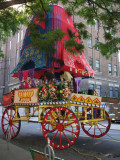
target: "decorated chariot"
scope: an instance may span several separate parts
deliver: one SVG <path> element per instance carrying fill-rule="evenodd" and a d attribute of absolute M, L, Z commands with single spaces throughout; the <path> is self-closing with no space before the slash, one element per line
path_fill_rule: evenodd
<path fill-rule="evenodd" d="M 67 85 L 67 83 L 62 83 L 56 84 L 53 82 L 46 84 L 35 84 L 34 78 L 38 78 L 46 71 L 54 73 L 56 72 L 65 71 L 70 72 L 73 76 L 78 77 L 93 77 L 95 73 L 89 65 L 83 53 L 79 55 L 78 51 L 75 55 L 71 55 L 68 51 L 64 49 L 64 41 L 68 39 L 69 35 L 57 43 L 55 47 L 56 49 L 56 53 L 49 55 L 55 57 L 64 61 L 64 65 L 60 66 L 61 65 L 57 62 L 50 61 L 49 57 L 45 58 L 43 52 L 37 50 L 30 45 L 30 29 L 28 28 L 26 32 L 25 40 L 23 44 L 22 53 L 20 60 L 18 64 L 12 72 L 13 76 L 19 77 L 20 83 L 19 89 L 14 89 L 10 93 L 3 96 L 3 104 L 5 109 L 2 116 L 2 129 L 4 134 L 6 135 L 9 129 L 9 134 L 12 139 L 16 137 L 19 133 L 21 125 L 21 122 L 31 122 L 31 118 L 35 116 L 36 111 L 38 116 L 37 122 L 42 124 L 42 131 L 45 139 L 50 138 L 50 145 L 58 149 L 64 149 L 70 147 L 76 141 L 79 136 L 80 132 L 80 124 L 84 132 L 89 136 L 95 138 L 99 138 L 105 135 L 109 131 L 111 123 L 110 118 L 104 107 L 101 106 L 102 97 L 94 95 L 90 95 L 74 93 L 70 93 L 70 89 Z M 57 5 L 50 5 L 53 12 L 49 13 L 49 19 L 47 24 L 43 22 L 39 23 L 35 16 L 32 21 L 36 24 L 40 31 L 45 33 L 50 25 L 51 29 L 62 29 L 66 34 L 69 27 L 72 31 L 76 31 L 74 27 L 73 22 L 71 17 L 61 6 Z M 19 111 L 21 108 L 25 108 L 25 115 L 20 116 Z M 30 82 L 28 82 L 28 76 Z M 32 114 L 30 111 L 31 108 Z"/>

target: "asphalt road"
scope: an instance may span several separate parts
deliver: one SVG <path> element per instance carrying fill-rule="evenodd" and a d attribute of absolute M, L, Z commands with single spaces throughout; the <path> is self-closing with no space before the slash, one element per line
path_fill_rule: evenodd
<path fill-rule="evenodd" d="M 115 129 L 111 129 L 108 133 L 108 134 L 103 137 L 98 139 L 88 137 L 80 128 L 80 133 L 79 137 L 72 147 L 75 149 L 76 149 L 82 154 L 79 154 L 71 148 L 66 149 L 62 150 L 54 149 L 56 156 L 63 158 L 65 160 L 93 160 L 97 159 L 94 157 L 90 157 L 90 155 L 95 156 L 102 159 L 103 160 L 120 160 L 120 124 L 114 124 L 114 127 L 110 127 L 113 128 L 117 128 Z M 29 146 L 33 146 L 31 147 L 42 152 L 44 151 L 44 148 L 47 143 L 42 133 L 42 129 L 40 124 L 38 123 L 22 123 L 20 132 L 18 136 L 10 142 L 26 150 L 29 150 Z M 0 126 L 0 138 L 5 139 L 5 138 Z M 88 155 L 82 155 L 84 154 L 90 154 Z"/>

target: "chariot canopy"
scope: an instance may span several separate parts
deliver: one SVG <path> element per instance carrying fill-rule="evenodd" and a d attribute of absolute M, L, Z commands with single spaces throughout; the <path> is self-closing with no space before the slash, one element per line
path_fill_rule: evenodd
<path fill-rule="evenodd" d="M 94 76 L 95 72 L 93 70 L 90 66 L 85 56 L 84 52 L 81 54 L 76 51 L 76 54 L 72 55 L 67 49 L 66 51 L 64 45 L 65 41 L 70 40 L 70 36 L 68 30 L 70 30 L 76 34 L 77 36 L 78 34 L 77 30 L 74 26 L 73 20 L 72 18 L 63 7 L 59 5 L 54 5 L 52 4 L 50 5 L 52 12 L 48 13 L 48 21 L 42 22 L 40 23 L 35 16 L 33 17 L 32 22 L 36 25 L 39 30 L 41 34 L 47 33 L 49 29 L 53 29 L 53 30 L 57 29 L 61 29 L 65 34 L 64 38 L 57 43 L 55 45 L 55 50 L 57 50 L 53 53 L 51 53 L 46 57 L 44 52 L 38 50 L 31 45 L 31 34 L 30 28 L 27 28 L 22 48 L 20 60 L 15 68 L 11 73 L 13 76 L 17 76 L 17 72 L 27 70 L 31 69 L 34 69 L 35 75 L 36 78 L 41 76 L 39 75 L 43 73 L 43 72 L 47 70 L 48 71 L 60 72 L 61 70 L 70 72 L 70 73 L 76 77 L 89 77 Z M 52 61 L 49 57 L 53 57 L 64 62 L 62 66 L 58 61 Z M 81 42 L 77 37 L 76 41 L 80 44 Z"/>

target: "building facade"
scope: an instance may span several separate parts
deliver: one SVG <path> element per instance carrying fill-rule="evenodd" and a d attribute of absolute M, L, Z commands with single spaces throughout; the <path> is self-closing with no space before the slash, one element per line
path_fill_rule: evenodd
<path fill-rule="evenodd" d="M 83 79 L 80 85 L 80 89 L 83 90 L 94 89 L 98 89 L 99 95 L 103 96 L 114 97 L 119 97 L 120 95 L 120 81 L 119 83 L 120 77 L 120 70 L 118 53 L 114 53 L 111 59 L 110 60 L 106 60 L 106 58 L 102 56 L 97 47 L 96 50 L 93 46 L 97 43 L 98 39 L 97 34 L 98 36 L 98 31 L 97 22 L 95 26 L 88 26 L 88 32 L 90 33 L 90 37 L 88 39 L 83 41 L 85 48 L 84 52 L 87 59 L 91 67 L 92 67 L 96 74 L 95 73 L 94 79 L 88 78 L 90 79 Z M 22 47 L 22 45 L 26 30 L 26 26 L 21 26 L 19 32 L 14 36 L 9 37 L 4 45 L 1 46 L 3 51 L 5 55 L 5 59 L 0 59 L 0 101 L 2 104 L 2 95 L 10 92 L 11 89 L 14 88 L 18 87 L 19 83 L 19 82 L 18 78 L 12 77 L 11 72 L 17 64 L 19 60 L 20 56 L 20 52 Z M 104 32 L 101 27 L 101 29 L 99 29 L 99 41 L 104 41 L 103 34 Z M 77 17 L 75 21 L 78 21 Z M 85 22 L 84 20 L 81 21 Z"/>
<path fill-rule="evenodd" d="M 15 36 L 8 37 L 7 41 L 6 42 L 6 43 L 1 45 L 3 52 L 5 55 L 4 59 L 1 58 L 0 61 L 0 76 L 1 74 L 0 79 L 0 101 L 2 104 L 2 95 L 8 93 L 9 93 L 12 88 L 16 88 L 19 84 L 18 78 L 12 77 L 12 75 L 10 74 L 13 69 L 14 69 L 18 62 L 20 57 L 20 50 L 21 52 L 24 36 L 26 31 L 26 27 L 24 26 L 20 26 L 20 28 L 19 32 L 15 34 Z"/>
<path fill-rule="evenodd" d="M 90 89 L 97 89 L 99 93 L 99 95 L 103 96 L 112 97 L 119 97 L 120 95 L 120 67 L 119 53 L 113 53 L 113 56 L 109 59 L 107 59 L 103 56 L 101 54 L 98 48 L 94 48 L 94 46 L 97 42 L 98 41 L 104 42 L 103 34 L 104 34 L 103 28 L 99 28 L 98 30 L 98 26 L 97 21 L 95 26 L 88 26 L 88 31 L 90 35 L 90 36 L 87 41 L 83 41 L 83 42 L 85 46 L 85 55 L 90 65 L 96 73 L 94 79 L 91 79 L 83 80 L 81 84 L 81 89 L 86 90 L 89 88 Z M 98 37 L 98 33 L 99 35 L 99 40 Z"/>

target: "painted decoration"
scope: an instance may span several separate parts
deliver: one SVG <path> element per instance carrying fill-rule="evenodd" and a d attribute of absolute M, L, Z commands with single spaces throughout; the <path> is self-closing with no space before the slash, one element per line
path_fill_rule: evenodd
<path fill-rule="evenodd" d="M 14 91 L 14 102 L 12 103 L 17 104 L 37 104 L 38 102 L 38 88 L 29 88 L 27 89 L 19 89 Z"/>
<path fill-rule="evenodd" d="M 71 98 L 69 98 L 73 101 L 76 101 L 81 102 L 90 103 L 98 105 L 101 105 L 101 97 L 90 95 L 81 94 L 77 94 L 73 93 L 72 95 L 71 93 Z"/>

